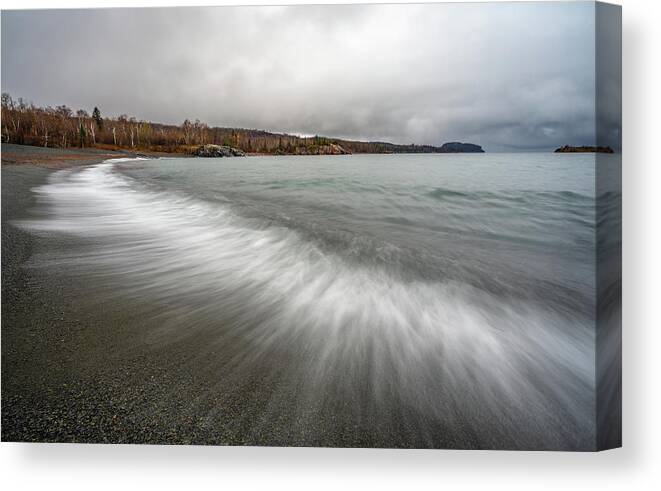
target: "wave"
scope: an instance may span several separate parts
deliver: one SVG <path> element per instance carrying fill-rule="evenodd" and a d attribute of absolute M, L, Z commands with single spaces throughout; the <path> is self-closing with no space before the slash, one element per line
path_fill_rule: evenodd
<path fill-rule="evenodd" d="M 216 326 L 218 340 L 229 332 L 245 341 L 245 346 L 231 356 L 231 371 L 238 374 L 283 352 L 289 353 L 282 376 L 297 390 L 280 394 L 280 398 L 295 398 L 301 415 L 321 412 L 339 398 L 352 403 L 351 418 L 365 422 L 367 414 L 375 408 L 395 405 L 411 416 L 415 441 L 430 446 L 430 435 L 441 430 L 444 441 L 458 446 L 524 448 L 588 448 L 593 440 L 594 335 L 590 319 L 520 299 L 500 297 L 458 280 L 405 280 L 378 266 L 348 262 L 288 228 L 269 221 L 240 216 L 226 204 L 199 200 L 190 195 L 154 190 L 114 170 L 114 162 L 109 161 L 93 167 L 56 172 L 46 185 L 34 189 L 42 216 L 20 224 L 36 232 L 74 234 L 93 244 L 87 249 L 56 258 L 77 271 L 93 271 L 96 282 L 108 281 L 133 298 L 166 306 L 159 317 L 162 336 L 184 336 Z"/>
<path fill-rule="evenodd" d="M 519 190 L 509 190 L 505 192 L 476 191 L 470 192 L 463 192 L 445 188 L 436 188 L 431 191 L 425 193 L 425 195 L 440 201 L 458 199 L 475 201 L 477 202 L 485 200 L 496 201 L 500 201 L 518 206 L 522 203 L 537 204 L 573 204 L 593 206 L 595 201 L 593 197 L 588 195 L 570 191 L 541 191 Z"/>
<path fill-rule="evenodd" d="M 426 192 L 427 196 L 440 200 L 442 200 L 448 197 L 453 198 L 457 197 L 464 198 L 469 198 L 471 194 L 444 188 L 435 188 L 434 190 L 427 193 Z"/>

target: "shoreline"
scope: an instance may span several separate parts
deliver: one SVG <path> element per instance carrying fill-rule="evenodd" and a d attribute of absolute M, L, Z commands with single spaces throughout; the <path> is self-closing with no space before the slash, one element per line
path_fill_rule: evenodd
<path fill-rule="evenodd" d="M 29 165 L 37 167 L 53 169 L 60 169 L 97 164 L 111 158 L 142 157 L 170 157 L 185 158 L 190 156 L 157 152 L 140 152 L 105 150 L 93 148 L 70 148 L 64 149 L 40 147 L 25 145 L 2 143 L 1 162 L 2 167 L 11 166 L 24 166 Z"/>
<path fill-rule="evenodd" d="M 297 350 L 294 342 L 267 349 L 268 356 L 256 356 L 251 331 L 236 330 L 237 314 L 231 311 L 201 311 L 195 296 L 178 302 L 169 296 L 142 296 L 122 275 L 104 276 L 93 263 L 90 268 L 76 268 L 70 259 L 81 256 L 109 239 L 106 235 L 83 238 L 70 234 L 24 229 L 16 222 L 44 216 L 50 209 L 36 208 L 38 196 L 33 190 L 61 168 L 97 163 L 107 158 L 128 156 L 84 151 L 72 157 L 59 150 L 37 149 L 51 157 L 41 165 L 30 163 L 38 152 L 27 146 L 23 163 L 2 165 L 2 404 L 2 441 L 47 442 L 356 447 L 365 448 L 479 448 L 483 440 L 453 434 L 442 420 L 429 427 L 429 416 L 397 396 L 378 406 L 370 399 L 369 365 L 360 364 L 329 374 L 320 393 L 303 391 L 304 383 L 295 368 L 308 366 L 308 352 Z M 514 437 L 502 439 L 494 448 L 529 449 L 532 439 L 519 443 Z M 583 450 L 582 435 L 562 442 L 564 450 Z M 72 209 L 72 218 L 85 211 L 85 207 Z M 550 439 L 543 448 L 557 449 Z M 357 383 L 345 385 L 354 373 Z M 241 169 L 245 163 L 238 159 L 234 167 Z M 84 190 L 94 192 L 94 185 Z"/>
<path fill-rule="evenodd" d="M 50 175 L 63 167 L 27 164 L 2 166 L 2 331 L 1 442 L 101 443 L 284 446 L 393 447 L 410 446 L 387 433 L 376 437 L 364 431 L 341 435 L 304 435 L 291 417 L 296 412 L 295 401 L 285 404 L 279 420 L 274 420 L 266 427 L 257 424 L 284 382 L 282 368 L 291 354 L 259 361 L 239 377 L 226 371 L 234 352 L 213 350 L 214 331 L 204 331 L 194 336 L 162 333 L 160 320 L 154 317 L 155 304 L 117 292 L 110 296 L 87 278 L 49 261 L 54 255 L 64 254 L 83 243 L 76 237 L 29 232 L 18 227 L 13 223 L 32 217 L 36 199 L 32 189 L 46 182 Z M 228 341 L 240 351 L 248 341 L 231 335 Z M 98 163 L 102 158 L 72 159 L 80 165 Z M 216 327 L 226 325 L 227 319 L 216 319 Z M 331 419 L 321 419 L 316 424 L 331 424 Z"/>
<path fill-rule="evenodd" d="M 41 163 L 32 163 L 28 157 L 20 164 L 2 162 L 2 331 L 1 442 L 103 443 L 354 447 L 403 445 L 384 436 L 376 443 L 364 434 L 329 437 L 321 433 L 311 440 L 294 431 L 293 422 L 286 416 L 295 413 L 295 406 L 283 407 L 282 421 L 273 421 L 269 428 L 254 428 L 261 414 L 268 408 L 277 387 L 283 383 L 281 369 L 286 359 L 270 359 L 261 361 L 237 378 L 226 371 L 233 352 L 210 352 L 211 341 L 217 337 L 213 330 L 193 336 L 161 333 L 161 321 L 154 317 L 154 304 L 116 291 L 114 295 L 96 287 L 95 281 L 48 260 L 84 246 L 84 242 L 75 237 L 54 233 L 35 233 L 16 226 L 15 222 L 35 217 L 36 196 L 31 190 L 45 183 L 53 172 L 69 167 L 96 164 L 108 158 L 127 155 L 85 152 L 79 157 L 69 157 L 49 149 L 52 157 Z M 247 341 L 238 337 L 232 340 L 233 346 L 243 346 Z M 226 325 L 227 319 L 216 319 L 216 326 Z"/>

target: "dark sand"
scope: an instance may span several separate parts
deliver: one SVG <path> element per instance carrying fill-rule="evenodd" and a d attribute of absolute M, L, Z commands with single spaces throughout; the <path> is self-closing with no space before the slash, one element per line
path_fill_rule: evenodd
<path fill-rule="evenodd" d="M 2 143 L 2 166 L 31 165 L 53 169 L 60 169 L 74 166 L 98 163 L 106 159 L 113 158 L 144 156 L 155 157 L 172 155 L 160 152 L 149 152 L 113 151 L 90 148 L 80 149 L 76 148 L 60 149 Z M 175 156 L 181 158 L 187 156 L 178 154 Z"/>
<path fill-rule="evenodd" d="M 154 306 L 132 305 L 129 298 L 125 302 L 103 301 L 101 295 L 88 280 L 73 283 L 71 276 L 55 267 L 41 267 L 35 258 L 66 248 L 70 238 L 55 236 L 36 236 L 17 228 L 13 222 L 30 216 L 34 201 L 32 188 L 44 183 L 53 169 L 97 163 L 107 158 L 127 156 L 123 153 L 88 150 L 56 150 L 2 144 L 2 151 L 2 440 L 52 442 L 244 443 L 246 439 L 236 438 L 222 426 L 208 426 L 208 416 L 213 409 L 208 398 L 206 410 L 193 403 L 202 388 L 191 370 L 194 365 L 181 363 L 194 352 L 195 346 L 167 343 L 149 344 L 143 335 L 147 329 L 142 320 Z M 232 408 L 225 408 L 227 417 L 232 413 Z"/>
<path fill-rule="evenodd" d="M 246 361 L 241 354 L 255 352 L 250 339 L 228 326 L 234 325 L 231 311 L 205 318 L 204 310 L 190 306 L 194 316 L 179 312 L 164 299 L 135 298 L 128 294 L 123 277 L 113 284 L 93 267 L 83 273 L 54 260 L 70 252 L 86 251 L 86 239 L 61 234 L 31 233 L 17 227 L 16 222 L 36 214 L 33 188 L 45 182 L 54 169 L 96 162 L 118 154 L 83 151 L 61 151 L 3 145 L 2 186 L 2 441 L 310 446 L 452 448 L 520 448 L 510 439 L 484 441 L 467 430 L 461 439 L 453 439 L 457 429 L 437 420 L 429 420 L 406 400 L 394 398 L 378 404 L 364 396 L 372 390 L 368 384 L 370 364 L 334 365 L 330 382 L 311 391 L 305 379 L 291 375 L 306 354 L 284 344 Z M 30 164 L 44 159 L 46 165 Z M 5 165 L 7 159 L 19 165 Z M 353 378 L 360 383 L 347 384 Z"/>
<path fill-rule="evenodd" d="M 392 434 L 406 432 L 406 423 L 377 431 L 366 421 L 356 426 L 350 402 L 327 395 L 331 399 L 325 406 L 296 411 L 297 387 L 289 387 L 284 367 L 294 353 L 283 353 L 251 364 L 249 371 L 234 372 L 228 369 L 247 341 L 230 335 L 219 344 L 213 322 L 207 329 L 190 330 L 190 335 L 163 331 L 158 319 L 163 306 L 108 294 L 90 277 L 80 277 L 47 261 L 80 239 L 54 234 L 33 234 L 16 227 L 14 221 L 31 217 L 35 201 L 31 189 L 45 182 L 55 168 L 92 164 L 117 155 L 96 151 L 61 151 L 3 144 L 2 166 L 2 441 L 152 443 L 156 444 L 411 446 Z M 337 419 L 353 424 L 337 426 Z M 179 326 L 182 333 L 187 333 L 187 326 Z"/>

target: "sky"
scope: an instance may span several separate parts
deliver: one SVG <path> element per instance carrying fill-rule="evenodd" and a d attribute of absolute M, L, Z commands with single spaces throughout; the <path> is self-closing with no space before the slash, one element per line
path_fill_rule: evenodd
<path fill-rule="evenodd" d="M 179 124 L 185 119 L 198 119 L 212 126 L 241 127 L 305 135 L 437 145 L 450 141 L 474 142 L 489 151 L 547 150 L 566 144 L 595 144 L 595 8 L 592 2 L 533 3 L 368 5 L 273 7 L 232 7 L 3 11 L 1 41 L 2 91 L 44 106 L 62 104 L 91 111 L 97 105 L 105 116 L 124 114 L 148 121 Z"/>

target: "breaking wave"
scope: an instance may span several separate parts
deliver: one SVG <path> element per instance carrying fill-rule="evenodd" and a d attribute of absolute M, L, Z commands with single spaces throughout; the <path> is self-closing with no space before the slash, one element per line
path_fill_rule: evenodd
<path fill-rule="evenodd" d="M 93 271 L 97 282 L 107 282 L 131 297 L 164 306 L 159 314 L 159 340 L 203 332 L 222 349 L 227 335 L 240 337 L 242 342 L 226 363 L 226 369 L 238 379 L 255 365 L 279 359 L 272 404 L 265 411 L 272 416 L 293 406 L 292 424 L 325 426 L 325 431 L 346 431 L 353 423 L 378 431 L 389 425 L 408 425 L 403 445 L 514 448 L 588 448 L 593 444 L 594 340 L 593 325 L 590 317 L 511 295 L 501 295 L 454 275 L 434 280 L 402 276 L 380 264 L 350 260 L 282 223 L 239 214 L 229 203 L 201 200 L 189 194 L 153 188 L 118 171 L 113 160 L 96 166 L 56 172 L 47 184 L 35 189 L 41 216 L 21 224 L 38 233 L 61 233 L 85 239 L 87 248 L 51 259 L 81 271 Z M 470 195 L 437 188 L 431 195 L 436 199 L 470 199 Z M 337 411 L 338 420 L 317 417 L 336 407 L 341 400 L 351 408 Z M 583 196 L 540 196 L 535 198 L 583 200 Z"/>

